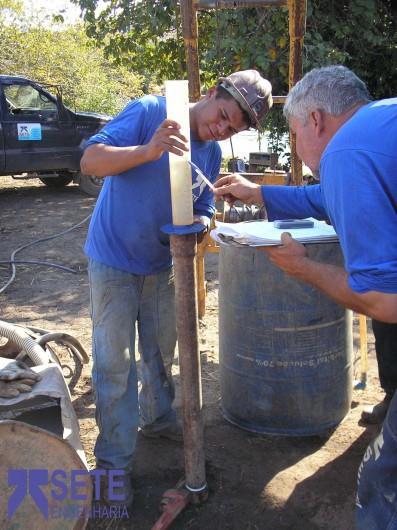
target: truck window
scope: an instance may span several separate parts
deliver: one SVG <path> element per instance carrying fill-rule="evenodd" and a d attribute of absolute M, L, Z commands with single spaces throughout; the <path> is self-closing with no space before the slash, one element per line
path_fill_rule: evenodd
<path fill-rule="evenodd" d="M 4 93 L 6 98 L 8 111 L 11 117 L 32 116 L 36 116 L 48 119 L 55 119 L 58 115 L 58 111 L 56 103 L 46 96 L 46 95 L 30 85 L 11 84 L 4 86 Z"/>

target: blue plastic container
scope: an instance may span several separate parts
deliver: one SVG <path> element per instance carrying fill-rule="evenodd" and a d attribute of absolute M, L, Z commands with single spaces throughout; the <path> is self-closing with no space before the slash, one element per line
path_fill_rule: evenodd
<path fill-rule="evenodd" d="M 315 289 L 288 276 L 270 262 L 266 252 L 249 248 L 240 248 L 221 245 L 220 251 L 219 274 L 219 314 L 221 405 L 223 416 L 235 425 L 252 432 L 297 436 L 320 434 L 334 427 L 343 419 L 350 409 L 352 386 L 352 314 Z M 306 245 L 310 257 L 318 261 L 339 265 L 344 263 L 338 243 Z"/>

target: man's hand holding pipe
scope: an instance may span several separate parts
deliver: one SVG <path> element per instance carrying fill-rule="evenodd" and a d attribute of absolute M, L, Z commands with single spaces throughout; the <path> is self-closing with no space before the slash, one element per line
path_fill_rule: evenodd
<path fill-rule="evenodd" d="M 216 198 L 222 198 L 232 206 L 236 200 L 240 200 L 248 205 L 256 204 L 261 206 L 263 203 L 263 199 L 260 185 L 251 182 L 243 177 L 237 173 L 223 177 L 216 181 L 214 188 L 214 194 Z"/>

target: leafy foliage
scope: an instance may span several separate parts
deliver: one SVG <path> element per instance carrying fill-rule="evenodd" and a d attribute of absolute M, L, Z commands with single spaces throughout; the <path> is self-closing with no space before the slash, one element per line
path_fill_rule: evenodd
<path fill-rule="evenodd" d="M 328 64 L 344 64 L 350 68 L 366 82 L 374 98 L 390 97 L 395 95 L 397 87 L 397 79 L 395 67 L 397 56 L 397 41 L 396 8 L 394 0 L 361 0 L 347 1 L 311 0 L 308 5 L 307 34 L 305 49 L 305 65 L 307 69 Z"/>
<path fill-rule="evenodd" d="M 392 0 L 308 0 L 307 24 L 304 49 L 304 70 L 307 71 L 316 66 L 331 64 L 344 64 L 352 69 L 366 82 L 375 98 L 386 97 L 396 93 L 396 9 Z M 73 0 L 83 11 L 88 35 L 103 47 L 107 56 L 147 77 L 149 71 L 160 83 L 167 78 L 179 78 L 187 76 L 180 16 L 180 2 L 176 0 Z M 200 11 L 198 15 L 199 29 L 199 53 L 201 82 L 204 88 L 214 84 L 218 77 L 240 69 L 255 68 L 272 81 L 274 94 L 286 94 L 288 90 L 288 62 L 289 54 L 288 13 L 286 9 L 274 8 L 237 9 Z M 270 113 L 268 127 L 271 131 L 271 140 L 276 150 L 280 147 L 279 140 L 286 129 L 286 125 L 279 111 Z M 98 14 L 99 5 L 105 6 Z"/>
<path fill-rule="evenodd" d="M 308 70 L 315 66 L 336 63 L 346 64 L 364 78 L 377 98 L 393 93 L 391 85 L 385 87 L 384 80 L 395 80 L 391 60 L 396 57 L 396 23 L 391 0 L 308 0 L 308 7 L 304 54 L 304 69 Z M 125 65 L 133 65 L 135 70 L 143 75 L 150 71 L 162 82 L 165 78 L 186 75 L 186 70 L 179 2 L 175 0 L 100 0 L 74 0 L 81 8 L 84 14 L 87 33 L 103 46 L 108 56 Z M 273 81 L 276 94 L 286 93 L 288 89 L 288 67 L 289 47 L 287 10 L 278 8 L 235 9 L 198 11 L 201 79 L 204 86 L 212 84 L 218 77 L 239 69 L 256 68 Z M 104 6 L 98 14 L 98 4 Z"/>
<path fill-rule="evenodd" d="M 63 85 L 65 102 L 80 109 L 115 113 L 130 99 L 152 90 L 154 82 L 160 84 L 166 79 L 188 77 L 181 23 L 180 0 L 73 0 L 83 10 L 86 35 L 80 26 L 72 28 L 64 26 L 62 14 L 54 17 L 50 24 L 42 19 L 32 20 L 23 16 L 22 0 L 0 0 L 0 72 L 25 75 L 34 79 Z M 397 82 L 394 66 L 397 62 L 396 9 L 394 0 L 308 0 L 307 27 L 304 44 L 304 71 L 316 66 L 339 63 L 349 66 L 366 81 L 375 99 L 396 94 Z M 214 84 L 218 77 L 240 69 L 255 68 L 272 81 L 274 94 L 288 93 L 288 62 L 289 54 L 288 13 L 286 9 L 274 8 L 246 8 L 242 9 L 210 10 L 198 12 L 200 77 L 204 89 Z M 276 151 L 282 150 L 286 124 L 279 109 L 269 113 L 268 124 L 270 146 Z"/>
<path fill-rule="evenodd" d="M 124 65 L 116 65 L 113 61 L 106 59 L 102 50 L 95 46 L 85 33 L 82 26 L 53 29 L 38 22 L 21 18 L 21 12 L 10 10 L 8 1 L 5 13 L 5 1 L 1 0 L 0 9 L 0 18 L 5 17 L 7 23 L 1 24 L 0 35 L 2 43 L 0 50 L 0 73 L 12 75 L 21 75 L 38 81 L 62 85 L 65 104 L 73 108 L 115 114 L 124 106 L 127 101 L 143 94 L 142 88 L 143 80 L 141 76 L 132 73 Z"/>

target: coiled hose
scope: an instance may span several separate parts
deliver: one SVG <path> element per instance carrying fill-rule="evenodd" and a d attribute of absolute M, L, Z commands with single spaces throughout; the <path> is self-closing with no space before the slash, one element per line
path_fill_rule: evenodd
<path fill-rule="evenodd" d="M 50 354 L 46 351 L 25 332 L 21 328 L 0 320 L 0 336 L 8 339 L 13 342 L 19 347 L 27 353 L 35 365 L 47 364 L 51 362 Z"/>

